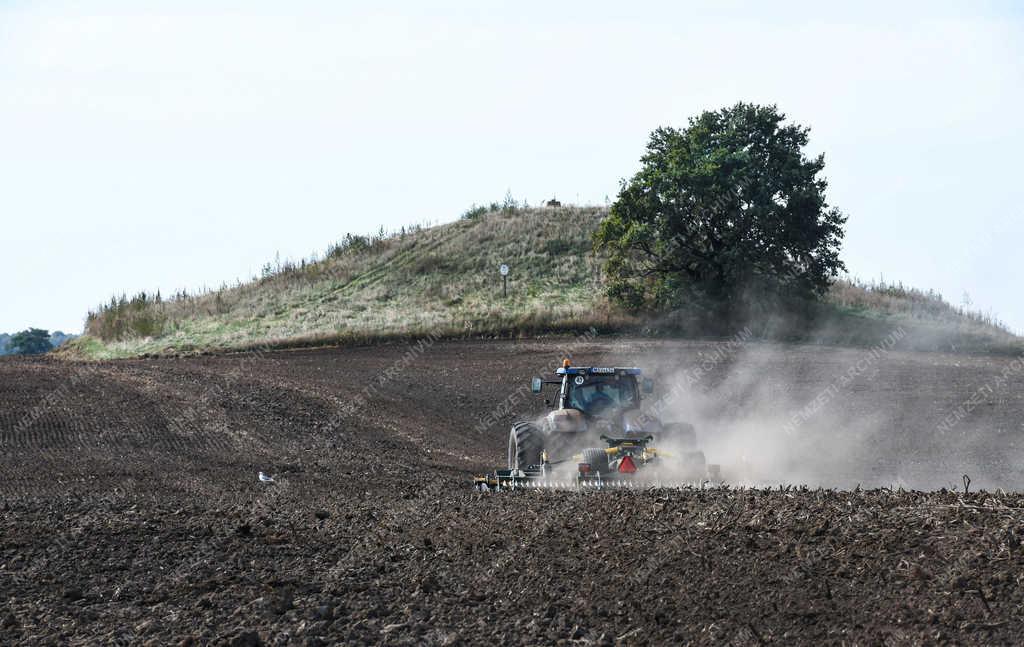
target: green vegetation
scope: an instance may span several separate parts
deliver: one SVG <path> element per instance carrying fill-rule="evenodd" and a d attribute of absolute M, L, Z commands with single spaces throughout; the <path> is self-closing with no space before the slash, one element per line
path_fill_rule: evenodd
<path fill-rule="evenodd" d="M 49 332 L 45 330 L 34 328 L 29 329 L 19 332 L 11 336 L 7 344 L 10 354 L 34 355 L 46 353 L 53 349 Z"/>
<path fill-rule="evenodd" d="M 825 294 L 835 274 L 845 268 L 839 258 L 845 216 L 825 203 L 824 157 L 809 159 L 804 155 L 809 129 L 784 123 L 785 116 L 773 106 L 739 105 L 693 118 L 686 129 L 660 128 L 652 133 L 640 170 L 623 188 L 594 239 L 609 255 L 605 266 L 609 296 L 633 312 L 671 311 L 698 301 L 704 308 L 733 316 L 747 293 L 755 292 L 761 302 L 770 294 L 811 299 Z"/>
<path fill-rule="evenodd" d="M 115 299 L 88 315 L 87 335 L 72 342 L 66 352 L 96 358 L 243 350 L 264 347 L 288 347 L 434 335 L 460 337 L 523 335 L 580 330 L 593 326 L 603 332 L 681 335 L 732 334 L 733 329 L 711 329 L 687 307 L 655 317 L 632 315 L 609 303 L 601 270 L 605 257 L 592 251 L 592 237 L 609 210 L 595 207 L 507 208 L 499 204 L 471 218 L 429 228 L 413 227 L 388 235 L 345 237 L 318 259 L 268 264 L 257 280 L 197 295 L 143 296 Z M 907 330 L 906 347 L 991 351 L 1020 348 L 1019 341 L 995 320 L 950 306 L 936 294 L 891 285 L 842 280 L 833 285 L 823 300 L 796 320 L 776 311 L 749 320 L 750 330 L 760 338 L 840 344 L 871 345 L 901 325 Z M 510 264 L 509 297 L 502 300 L 499 264 Z"/>
<path fill-rule="evenodd" d="M 0 333 L 0 356 L 18 354 L 23 354 L 20 349 L 14 346 L 12 342 L 13 337 L 5 333 Z M 55 331 L 48 335 L 48 340 L 52 348 L 58 348 L 68 341 L 75 338 L 75 335 L 66 334 L 60 331 Z M 31 341 L 30 347 L 34 346 L 42 349 L 41 341 Z M 38 334 L 31 332 L 39 329 L 30 329 L 22 332 L 22 334 L 29 333 L 30 336 Z M 45 333 L 45 330 L 38 332 Z"/>

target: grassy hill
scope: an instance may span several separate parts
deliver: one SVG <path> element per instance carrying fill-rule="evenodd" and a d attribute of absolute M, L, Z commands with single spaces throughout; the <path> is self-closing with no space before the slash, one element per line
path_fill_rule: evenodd
<path fill-rule="evenodd" d="M 604 299 L 600 259 L 592 251 L 591 235 L 607 211 L 594 206 L 530 209 L 476 209 L 458 222 L 367 238 L 351 236 L 331 247 L 322 258 L 266 266 L 258 280 L 197 295 L 180 294 L 168 299 L 146 295 L 117 299 L 89 314 L 85 336 L 71 343 L 64 352 L 101 358 L 325 344 L 387 338 L 529 334 L 587 329 L 647 334 L 662 332 L 701 334 L 685 326 L 685 317 L 666 321 L 641 320 L 616 310 Z M 934 293 L 887 285 L 867 285 L 840 280 L 813 318 L 814 326 L 794 326 L 784 315 L 774 314 L 752 322 L 753 334 L 766 338 L 863 345 L 875 343 L 898 325 L 912 328 L 911 346 L 943 349 L 1000 350 L 1019 348 L 1019 340 L 996 322 L 951 306 Z M 509 264 L 508 298 L 503 298 L 499 264 Z"/>

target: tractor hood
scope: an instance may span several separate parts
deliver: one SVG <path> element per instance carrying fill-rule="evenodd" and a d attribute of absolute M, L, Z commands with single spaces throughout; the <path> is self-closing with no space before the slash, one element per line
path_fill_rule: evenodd
<path fill-rule="evenodd" d="M 574 409 L 557 409 L 548 413 L 547 420 L 550 429 L 557 432 L 582 432 L 587 429 L 587 425 L 585 417 L 581 411 Z"/>
<path fill-rule="evenodd" d="M 567 408 L 554 410 L 547 414 L 547 422 L 551 431 L 562 432 L 583 432 L 591 428 L 596 431 L 617 435 L 636 435 L 649 430 L 644 427 L 651 427 L 650 421 L 637 409 L 631 409 L 624 411 L 618 411 L 613 415 L 587 419 L 587 415 L 576 409 Z"/>

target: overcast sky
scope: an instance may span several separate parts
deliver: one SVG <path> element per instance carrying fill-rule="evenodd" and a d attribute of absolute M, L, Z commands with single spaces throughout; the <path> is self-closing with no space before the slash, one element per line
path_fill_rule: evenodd
<path fill-rule="evenodd" d="M 601 203 L 615 196 L 619 181 L 635 172 L 650 131 L 660 125 L 684 126 L 689 115 L 743 101 L 777 104 L 792 120 L 811 127 L 812 152 L 825 153 L 830 201 L 850 216 L 843 256 L 852 274 L 936 289 L 957 305 L 967 292 L 975 306 L 1024 331 L 1021 204 L 1024 97 L 1024 12 L 1020 3 L 861 2 L 854 8 L 823 8 L 824 3 L 463 2 L 349 3 L 178 2 L 0 2 L 0 332 L 34 326 L 80 332 L 86 310 L 116 293 L 213 286 L 249 277 L 276 254 L 298 259 L 345 234 L 455 218 L 471 204 L 501 199 L 507 191 L 534 204 L 552 195 L 569 202 Z"/>

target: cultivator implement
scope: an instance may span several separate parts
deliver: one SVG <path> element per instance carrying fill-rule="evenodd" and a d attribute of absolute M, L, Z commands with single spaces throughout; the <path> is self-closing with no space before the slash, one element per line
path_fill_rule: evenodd
<path fill-rule="evenodd" d="M 653 437 L 633 438 L 613 438 L 601 436 L 609 447 L 588 449 L 574 457 L 574 462 L 562 461 L 558 463 L 548 463 L 546 454 L 541 454 L 545 462 L 522 469 L 499 469 L 487 475 L 474 477 L 474 486 L 481 491 L 494 491 L 524 489 L 608 489 L 661 487 L 681 485 L 704 485 L 721 480 L 718 466 L 706 465 L 702 452 L 688 452 L 678 457 L 650 446 Z"/>
<path fill-rule="evenodd" d="M 483 476 L 474 477 L 474 488 L 482 492 L 491 492 L 546 489 L 551 490 L 605 490 L 696 487 L 704 488 L 720 485 L 720 480 L 716 478 L 696 479 L 688 481 L 668 480 L 631 479 L 596 477 L 585 479 L 544 479 L 525 472 L 513 474 L 511 470 L 497 470 L 496 472 Z"/>

